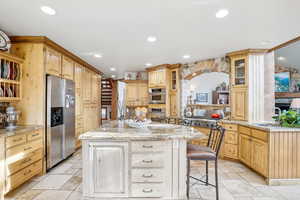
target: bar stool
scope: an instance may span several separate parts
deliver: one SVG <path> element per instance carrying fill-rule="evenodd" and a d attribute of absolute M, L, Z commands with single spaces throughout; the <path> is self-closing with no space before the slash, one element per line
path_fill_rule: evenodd
<path fill-rule="evenodd" d="M 215 187 L 216 189 L 216 199 L 219 200 L 218 176 L 218 157 L 221 145 L 224 137 L 225 131 L 225 129 L 218 125 L 214 126 L 216 127 L 211 128 L 208 140 L 207 146 L 202 146 L 190 144 L 188 144 L 187 149 L 187 197 L 189 197 L 189 179 L 192 178 L 203 183 L 207 186 L 209 185 Z M 202 180 L 194 177 L 190 176 L 190 161 L 193 160 L 199 160 L 206 161 L 206 170 L 205 181 Z M 210 161 L 214 161 L 215 163 L 215 185 L 209 183 L 208 180 L 208 162 Z"/>

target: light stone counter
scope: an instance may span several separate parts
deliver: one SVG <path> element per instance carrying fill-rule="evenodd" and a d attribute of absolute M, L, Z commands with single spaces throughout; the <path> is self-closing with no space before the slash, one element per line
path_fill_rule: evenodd
<path fill-rule="evenodd" d="M 173 139 L 184 139 L 189 140 L 197 138 L 206 137 L 206 136 L 202 134 L 194 128 L 190 127 L 170 124 L 152 123 L 146 128 L 139 129 L 130 127 L 123 121 L 113 121 L 107 124 L 106 124 L 99 128 L 81 135 L 80 138 L 81 140 L 98 139 L 102 139 L 125 140 L 144 140 Z"/>
<path fill-rule="evenodd" d="M 190 127 L 167 124 L 162 124 L 154 123 L 145 129 L 129 128 L 123 121 L 114 121 L 93 131 L 87 132 L 79 137 L 82 141 L 83 161 L 83 196 L 88 197 L 94 197 L 104 199 L 164 199 L 173 200 L 187 199 L 186 192 L 187 153 L 186 150 L 188 140 L 196 138 L 203 138 L 207 136 Z"/>

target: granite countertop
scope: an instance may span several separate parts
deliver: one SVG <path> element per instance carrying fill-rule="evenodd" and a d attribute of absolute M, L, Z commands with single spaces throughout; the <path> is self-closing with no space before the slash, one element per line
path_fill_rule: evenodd
<path fill-rule="evenodd" d="M 216 120 L 212 119 L 196 118 L 184 118 L 184 119 L 201 121 L 206 122 L 214 122 L 218 121 L 220 123 L 224 122 L 225 123 L 241 125 L 265 131 L 272 132 L 300 132 L 300 128 L 296 128 L 282 127 L 277 124 L 273 122 L 258 122 L 258 123 L 242 121 L 232 120 L 224 119 Z"/>
<path fill-rule="evenodd" d="M 4 128 L 5 129 L 0 129 L 0 137 L 7 137 L 16 135 L 21 134 L 35 130 L 42 128 L 44 127 L 40 125 L 20 125 L 14 130 L 8 130 Z"/>
<path fill-rule="evenodd" d="M 250 122 L 241 121 L 229 120 L 221 120 L 220 122 L 235 124 L 246 126 L 252 128 L 259 129 L 264 131 L 273 132 L 300 132 L 300 128 L 292 128 L 279 126 L 279 125 L 273 122 L 260 122 L 256 123 Z"/>
<path fill-rule="evenodd" d="M 104 139 L 127 140 L 155 140 L 160 139 L 158 140 L 167 139 L 187 139 L 185 140 L 195 139 L 206 138 L 207 136 L 195 129 L 191 127 L 170 124 L 152 123 L 146 128 L 134 128 L 128 127 L 124 121 L 112 121 L 106 124 L 105 124 L 99 128 L 80 135 L 79 139 L 83 140 L 96 139 L 101 139 L 106 140 Z"/>

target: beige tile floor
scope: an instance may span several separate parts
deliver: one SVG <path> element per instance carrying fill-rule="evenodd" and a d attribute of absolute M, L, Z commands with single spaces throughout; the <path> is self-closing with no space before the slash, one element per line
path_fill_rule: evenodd
<path fill-rule="evenodd" d="M 5 200 L 76 200 L 87 199 L 82 197 L 82 174 L 81 151 L 77 151 L 73 156 L 56 167 L 44 176 L 38 177 L 20 187 L 6 196 Z M 220 191 L 220 199 L 223 200 L 300 200 L 300 185 L 296 186 L 267 186 L 264 181 L 263 178 L 257 175 L 242 164 L 229 161 L 220 160 L 219 163 Z M 196 200 L 208 200 L 215 199 L 215 192 L 214 188 L 201 185 L 191 179 L 191 184 L 190 199 Z M 204 171 L 204 165 L 200 162 L 194 162 L 192 165 L 192 175 L 200 178 Z M 209 171 L 213 184 L 213 165 L 211 165 Z"/>

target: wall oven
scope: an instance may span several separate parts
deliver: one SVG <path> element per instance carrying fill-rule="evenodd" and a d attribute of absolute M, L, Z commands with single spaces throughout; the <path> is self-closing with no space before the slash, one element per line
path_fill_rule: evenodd
<path fill-rule="evenodd" d="M 165 119 L 166 115 L 166 111 L 165 108 L 154 107 L 150 107 L 149 109 L 149 113 L 151 120 L 155 120 L 153 121 L 158 120 Z"/>
<path fill-rule="evenodd" d="M 149 91 L 149 99 L 150 97 L 149 102 L 151 104 L 165 104 L 166 102 L 166 89 L 162 88 L 150 88 Z"/>

